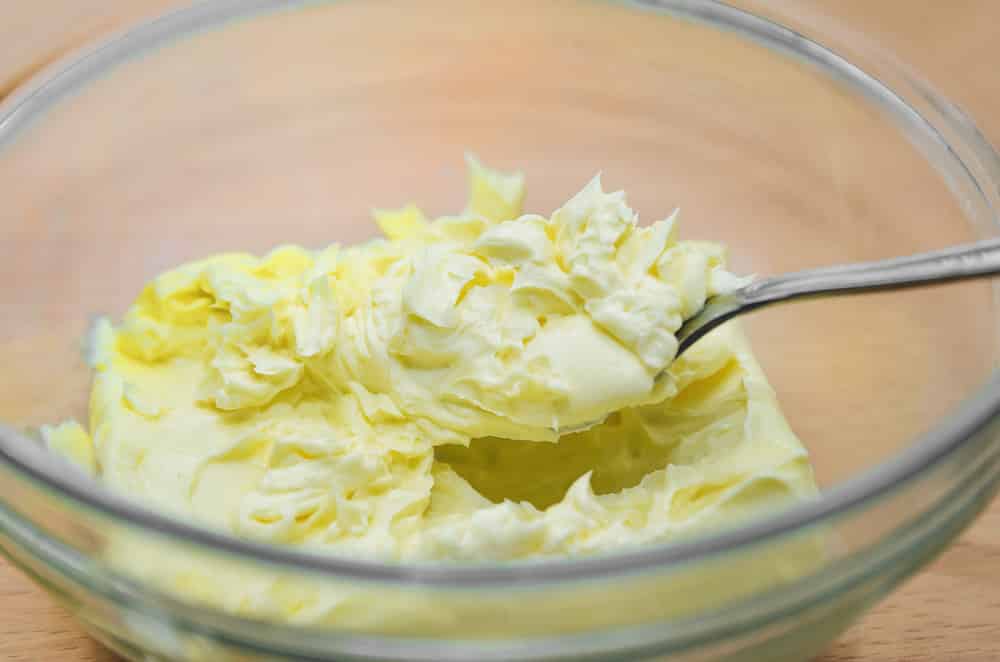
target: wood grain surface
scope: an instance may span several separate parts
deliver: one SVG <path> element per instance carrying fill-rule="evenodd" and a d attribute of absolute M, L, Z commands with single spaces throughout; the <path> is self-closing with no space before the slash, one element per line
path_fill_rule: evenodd
<path fill-rule="evenodd" d="M 821 658 L 822 662 L 949 662 L 977 662 L 1000 659 L 1000 505 L 998 501 L 947 553 L 885 601 L 844 636 Z M 958 0 L 946 3 L 929 0 L 776 0 L 772 5 L 795 4 L 828 14 L 878 38 L 970 113 L 996 145 L 1000 140 L 1000 81 L 996 68 L 1000 58 L 1000 3 L 996 0 Z M 30 3 L 10 2 L 0 5 L 0 98 L 39 67 L 86 40 L 177 3 L 168 0 L 37 0 Z M 0 561 L 0 660 L 87 662 L 109 662 L 118 659 L 83 635 L 66 613 L 19 573 Z"/>

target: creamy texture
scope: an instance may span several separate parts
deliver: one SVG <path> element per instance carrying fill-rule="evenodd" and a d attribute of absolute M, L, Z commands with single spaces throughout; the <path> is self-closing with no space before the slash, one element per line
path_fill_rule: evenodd
<path fill-rule="evenodd" d="M 74 421 L 42 430 L 49 445 L 116 490 L 161 511 L 247 538 L 369 558 L 498 560 L 584 554 L 672 538 L 748 517 L 816 493 L 806 453 L 781 416 L 772 392 L 736 324 L 726 325 L 675 361 L 677 328 L 711 296 L 732 290 L 743 282 L 725 269 L 723 249 L 717 244 L 677 240 L 675 216 L 642 228 L 620 192 L 606 194 L 597 178 L 549 217 L 522 214 L 523 177 L 490 171 L 470 158 L 470 201 L 462 215 L 429 220 L 414 206 L 374 214 L 387 239 L 314 251 L 286 245 L 261 258 L 243 254 L 216 255 L 163 273 L 145 288 L 118 327 L 103 319 L 95 328 L 91 350 L 95 375 L 88 431 Z M 586 431 L 560 436 L 557 431 L 600 422 Z"/>

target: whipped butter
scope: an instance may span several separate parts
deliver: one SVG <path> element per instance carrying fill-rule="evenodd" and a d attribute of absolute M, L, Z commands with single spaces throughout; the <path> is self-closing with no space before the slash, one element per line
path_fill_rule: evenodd
<path fill-rule="evenodd" d="M 111 488 L 153 509 L 244 538 L 344 555 L 391 560 L 503 560 L 589 554 L 672 539 L 753 516 L 816 494 L 807 454 L 781 415 L 775 397 L 737 324 L 728 323 L 676 360 L 676 330 L 712 296 L 733 290 L 745 282 L 725 269 L 725 250 L 718 244 L 677 239 L 677 214 L 643 227 L 621 192 L 604 192 L 598 177 L 549 217 L 523 213 L 524 177 L 489 170 L 470 157 L 470 196 L 465 212 L 432 220 L 414 206 L 374 213 L 385 238 L 354 246 L 333 245 L 320 251 L 285 245 L 262 257 L 236 253 L 211 256 L 163 273 L 148 284 L 118 325 L 102 319 L 94 329 L 91 352 L 95 374 L 87 429 L 74 421 L 43 429 L 47 444 Z"/>

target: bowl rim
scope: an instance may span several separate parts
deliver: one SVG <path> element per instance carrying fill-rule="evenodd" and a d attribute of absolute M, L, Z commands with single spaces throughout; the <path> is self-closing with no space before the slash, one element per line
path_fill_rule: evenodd
<path fill-rule="evenodd" d="M 820 497 L 740 527 L 686 541 L 659 544 L 587 558 L 537 560 L 497 563 L 388 562 L 350 558 L 245 540 L 166 516 L 53 467 L 52 462 L 30 449 L 37 444 L 15 429 L 0 425 L 0 461 L 50 492 L 132 527 L 222 553 L 289 569 L 365 581 L 413 584 L 444 588 L 544 584 L 597 578 L 685 564 L 781 538 L 848 513 L 863 504 L 901 487 L 968 445 L 1000 412 L 1000 375 L 996 375 L 931 430 L 892 457 L 826 490 Z M 1000 185 L 1000 156 L 966 115 L 918 79 L 920 94 L 947 120 L 986 173 L 988 189 L 932 123 L 885 84 L 818 42 L 774 21 L 717 0 L 617 0 L 624 7 L 664 13 L 735 33 L 764 47 L 796 57 L 853 86 L 950 154 L 992 211 L 993 223 L 1000 226 L 1000 208 L 990 197 Z M 131 57 L 235 20 L 253 19 L 268 13 L 290 11 L 317 4 L 316 0 L 201 0 L 114 33 L 52 62 L 0 101 L 0 150 L 62 97 Z"/>

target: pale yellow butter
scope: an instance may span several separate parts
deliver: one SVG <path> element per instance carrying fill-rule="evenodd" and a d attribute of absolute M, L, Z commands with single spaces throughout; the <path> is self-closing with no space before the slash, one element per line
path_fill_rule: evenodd
<path fill-rule="evenodd" d="M 470 200 L 465 213 L 429 221 L 417 207 L 375 213 L 387 240 L 314 251 L 286 245 L 261 258 L 237 253 L 213 256 L 164 273 L 147 286 L 119 325 L 99 323 L 92 345 L 95 371 L 88 432 L 72 422 L 43 430 L 48 443 L 113 489 L 160 511 L 239 536 L 338 554 L 397 560 L 504 560 L 589 554 L 674 539 L 814 496 L 816 489 L 806 452 L 782 418 L 776 400 L 736 324 L 726 325 L 675 362 L 676 330 L 711 297 L 743 282 L 725 270 L 723 249 L 714 243 L 678 241 L 674 217 L 641 228 L 623 193 L 605 193 L 597 178 L 550 216 L 523 215 L 524 177 L 491 171 L 470 158 Z M 604 420 L 585 432 L 559 437 L 557 431 Z M 240 587 L 231 587 L 226 599 L 239 601 Z"/>

